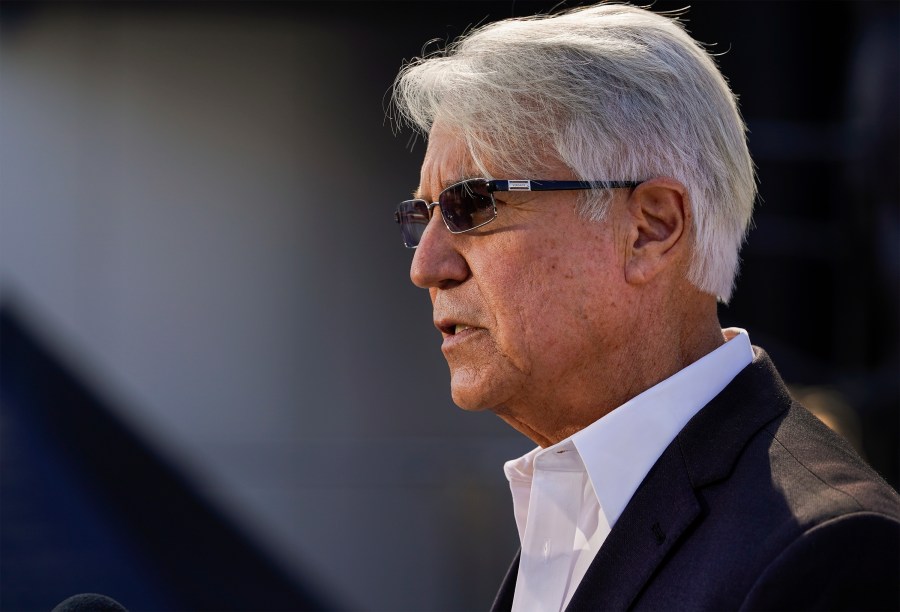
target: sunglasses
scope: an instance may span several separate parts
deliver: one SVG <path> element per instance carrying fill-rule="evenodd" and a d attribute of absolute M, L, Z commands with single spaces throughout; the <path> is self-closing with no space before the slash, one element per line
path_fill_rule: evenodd
<path fill-rule="evenodd" d="M 403 242 L 407 248 L 416 248 L 433 213 L 434 207 L 439 206 L 444 223 L 451 233 L 458 234 L 471 231 L 489 223 L 497 217 L 497 208 L 493 193 L 525 191 L 531 192 L 569 190 L 633 188 L 641 183 L 628 181 L 564 181 L 542 180 L 489 180 L 482 178 L 472 178 L 454 184 L 441 191 L 436 202 L 429 203 L 421 199 L 406 200 L 399 205 L 395 213 L 395 220 L 400 225 Z"/>

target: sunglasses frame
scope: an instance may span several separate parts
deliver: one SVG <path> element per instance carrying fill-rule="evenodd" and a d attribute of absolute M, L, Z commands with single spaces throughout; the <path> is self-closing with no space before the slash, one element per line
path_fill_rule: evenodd
<path fill-rule="evenodd" d="M 486 188 L 491 200 L 491 218 L 466 229 L 458 230 L 453 229 L 443 207 L 441 207 L 441 217 L 448 231 L 454 234 L 460 234 L 472 231 L 488 224 L 497 218 L 497 210 L 496 201 L 493 194 L 497 192 L 514 192 L 521 191 L 530 192 L 572 190 L 599 189 L 633 188 L 639 185 L 641 181 L 568 181 L 524 179 L 498 179 L 490 180 L 483 178 L 469 178 L 455 183 L 442 190 L 438 195 L 437 201 L 430 203 L 420 198 L 402 201 L 394 215 L 395 221 L 402 226 L 403 224 L 401 209 L 404 205 L 423 204 L 427 208 L 428 222 L 432 217 L 434 208 L 440 205 L 441 196 L 451 190 L 470 183 L 482 183 Z M 406 239 L 406 232 L 401 231 L 404 238 L 404 245 L 408 248 L 415 249 L 419 244 L 410 244 Z"/>

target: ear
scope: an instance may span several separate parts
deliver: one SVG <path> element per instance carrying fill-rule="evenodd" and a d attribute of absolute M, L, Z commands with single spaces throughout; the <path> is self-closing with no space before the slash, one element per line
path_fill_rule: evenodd
<path fill-rule="evenodd" d="M 654 178 L 639 185 L 633 190 L 626 204 L 628 224 L 625 265 L 626 282 L 636 285 L 646 284 L 662 272 L 675 266 L 689 254 L 688 236 L 691 225 L 691 211 L 686 189 L 680 182 L 669 178 Z"/>

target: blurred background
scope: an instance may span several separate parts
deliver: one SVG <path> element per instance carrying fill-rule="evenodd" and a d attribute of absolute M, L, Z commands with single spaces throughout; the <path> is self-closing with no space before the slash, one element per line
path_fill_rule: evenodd
<path fill-rule="evenodd" d="M 453 405 L 427 296 L 408 282 L 409 258 L 392 218 L 393 207 L 416 186 L 424 144 L 409 133 L 396 134 L 384 116 L 391 83 L 402 62 L 419 55 L 427 40 L 450 41 L 478 23 L 581 4 L 577 2 L 26 2 L 0 3 L 0 609 L 48 610 L 73 593 L 104 592 L 132 610 L 486 610 L 518 544 L 503 464 L 533 445 L 490 414 L 466 414 Z M 760 197 L 733 302 L 720 311 L 723 324 L 743 326 L 767 350 L 798 397 L 851 440 L 893 487 L 898 487 L 900 224 L 899 4 L 872 2 L 695 2 L 686 15 L 687 28 L 714 53 L 740 99 L 760 180 Z M 657 10 L 682 8 L 684 3 L 656 2 Z"/>

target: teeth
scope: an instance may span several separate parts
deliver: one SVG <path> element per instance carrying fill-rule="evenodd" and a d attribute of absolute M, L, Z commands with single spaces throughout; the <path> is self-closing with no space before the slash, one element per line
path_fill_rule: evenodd
<path fill-rule="evenodd" d="M 455 327 L 454 334 L 457 334 L 465 330 L 470 328 L 469 326 L 462 324 L 457 324 Z"/>

